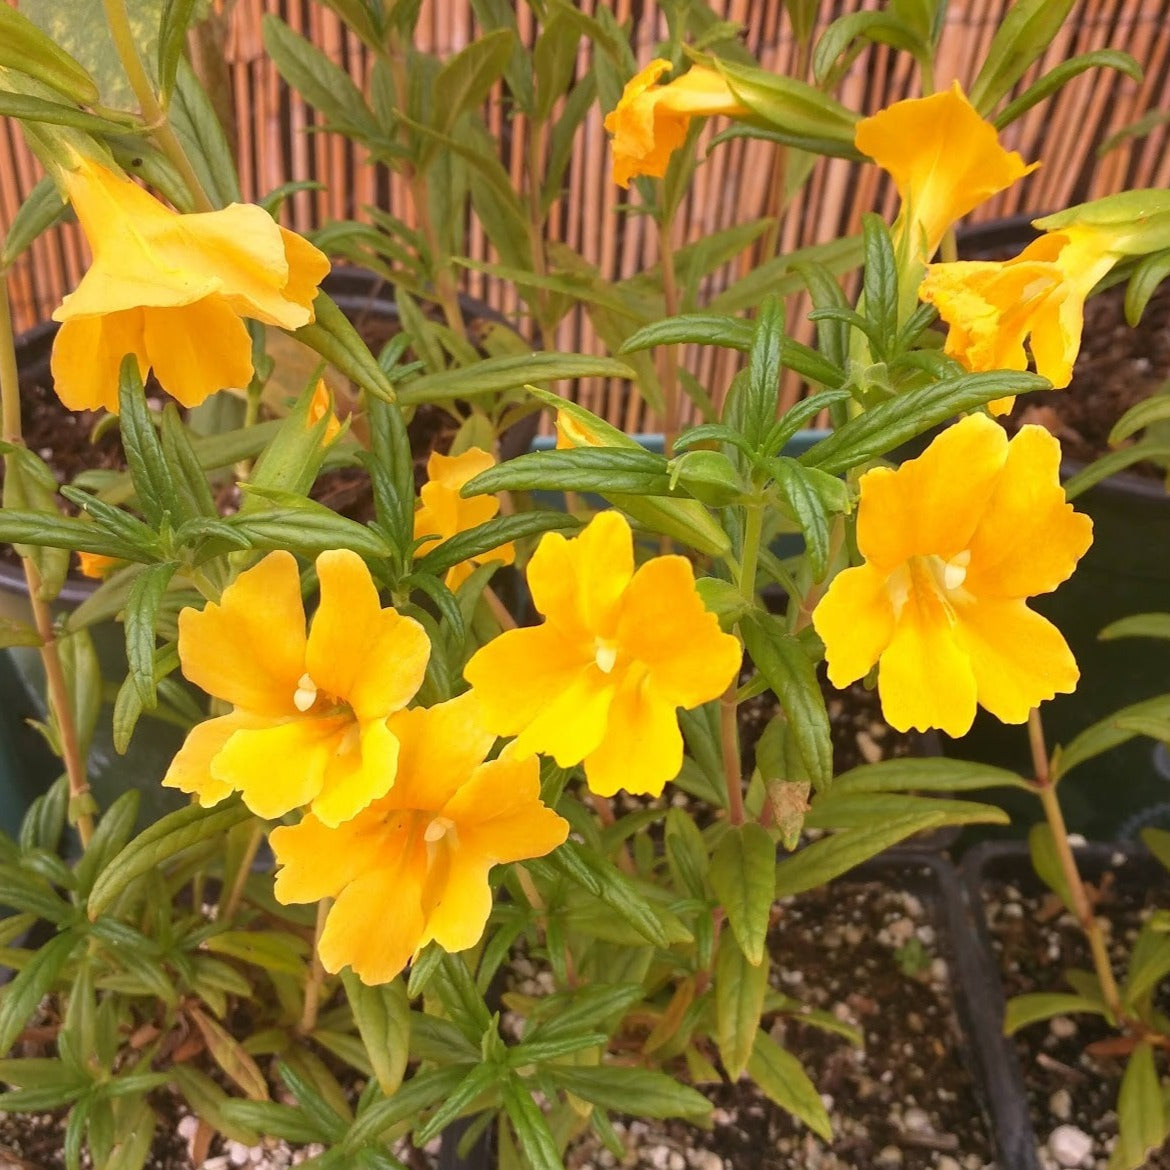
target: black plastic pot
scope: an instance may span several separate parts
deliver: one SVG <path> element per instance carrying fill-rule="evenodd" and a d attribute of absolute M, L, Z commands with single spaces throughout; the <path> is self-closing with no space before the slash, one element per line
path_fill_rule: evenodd
<path fill-rule="evenodd" d="M 935 928 L 934 953 L 948 964 L 953 1005 L 959 1026 L 959 1054 L 975 1085 L 971 1108 L 984 1118 L 998 1164 L 1006 1170 L 1031 1170 L 1036 1165 L 1019 1155 L 1031 1133 L 1022 1134 L 1012 1115 L 1013 1100 L 1009 1074 L 1013 1071 L 1010 1052 L 1001 1044 L 1002 998 L 987 994 L 987 988 L 996 989 L 993 966 L 985 943 L 980 939 L 955 866 L 947 858 L 900 846 L 869 861 L 836 880 L 841 884 L 873 881 L 914 895 L 926 907 L 928 919 Z M 457 1148 L 471 1121 L 457 1122 L 443 1132 L 440 1170 L 497 1170 L 492 1126 L 481 1136 L 463 1158 Z"/>
<path fill-rule="evenodd" d="M 1045 887 L 1035 873 L 1027 845 L 1022 842 L 983 842 L 965 854 L 960 869 L 963 888 L 978 946 L 971 963 L 958 969 L 966 998 L 979 1001 L 983 1024 L 974 1034 L 975 1044 L 986 1052 L 988 1063 L 999 1066 L 998 1082 L 991 1082 L 997 1134 L 1002 1134 L 1001 1165 L 1017 1170 L 1041 1170 L 1039 1138 L 1030 1114 L 1024 1071 L 1013 1038 L 1004 1035 L 1002 1026 L 1006 1003 L 1000 970 L 984 910 L 984 891 L 989 883 L 1008 883 L 1027 894 L 1041 893 Z M 1166 872 L 1144 849 L 1096 843 L 1076 848 L 1078 869 L 1085 879 L 1096 884 L 1108 873 L 1118 880 L 1145 889 L 1157 883 L 1165 889 L 1168 881 Z M 1060 991 L 1060 971 L 1053 967 L 1051 985 L 1035 989 L 1039 991 Z"/>
<path fill-rule="evenodd" d="M 1094 541 L 1071 578 L 1054 592 L 1034 599 L 1028 604 L 1055 623 L 1067 639 L 1082 673 L 1075 693 L 1058 696 L 1041 707 L 1048 746 L 1069 742 L 1080 731 L 1127 705 L 1170 691 L 1170 672 L 1163 642 L 1150 639 L 1098 640 L 1098 631 L 1111 622 L 1136 613 L 1170 611 L 1170 497 L 1158 481 L 1120 472 L 1077 497 L 1075 506 L 1094 520 Z M 1135 840 L 1139 829 L 1152 823 L 1170 827 L 1170 758 L 1160 744 L 1140 736 L 1073 769 L 1061 785 L 1069 828 L 1095 840 Z M 943 738 L 946 754 L 993 764 L 1030 775 L 1032 768 L 1026 728 L 1004 725 L 981 710 L 969 735 L 955 741 Z M 960 254 L 968 259 L 1001 258 L 1016 253 L 1038 234 L 1025 216 L 978 226 L 960 235 Z M 1022 826 L 1036 819 L 1036 803 L 1022 794 L 1006 793 L 1002 802 Z M 1062 481 L 1078 473 L 1084 465 L 1068 459 L 1061 466 Z M 1100 800 L 1102 790 L 1109 790 L 1109 801 Z"/>

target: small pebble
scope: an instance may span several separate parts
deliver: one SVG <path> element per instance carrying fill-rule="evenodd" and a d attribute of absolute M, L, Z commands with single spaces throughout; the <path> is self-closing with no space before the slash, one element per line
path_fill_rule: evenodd
<path fill-rule="evenodd" d="M 227 1146 L 228 1158 L 231 1165 L 239 1167 L 248 1165 L 252 1160 L 250 1150 L 248 1146 L 240 1142 L 232 1140 L 228 1142 Z"/>
<path fill-rule="evenodd" d="M 1071 1117 L 1072 1111 L 1071 1095 L 1067 1089 L 1061 1088 L 1052 1093 L 1049 1099 L 1049 1109 L 1051 1114 L 1059 1120 L 1066 1121 Z"/>
<path fill-rule="evenodd" d="M 724 1170 L 724 1163 L 722 1158 L 712 1151 L 704 1150 L 690 1152 L 691 1165 L 694 1170 Z"/>
<path fill-rule="evenodd" d="M 924 1110 L 916 1106 L 906 1109 L 903 1115 L 902 1122 L 906 1132 L 916 1134 L 930 1134 L 933 1130 L 929 1114 Z"/>
<path fill-rule="evenodd" d="M 1061 1125 L 1052 1132 L 1047 1143 L 1048 1149 L 1059 1166 L 1069 1168 L 1079 1167 L 1092 1150 L 1093 1140 L 1091 1136 L 1073 1125 Z"/>
<path fill-rule="evenodd" d="M 948 1155 L 942 1154 L 936 1164 L 936 1170 L 963 1170 L 962 1165 L 955 1159 Z"/>
<path fill-rule="evenodd" d="M 877 1165 L 884 1167 L 896 1167 L 902 1165 L 904 1158 L 902 1150 L 895 1146 L 891 1145 L 883 1148 L 877 1155 Z"/>
<path fill-rule="evenodd" d="M 1060 1039 L 1068 1039 L 1077 1034 L 1078 1029 L 1076 1023 L 1068 1017 L 1056 1016 L 1049 1021 L 1049 1029 L 1052 1035 Z"/>

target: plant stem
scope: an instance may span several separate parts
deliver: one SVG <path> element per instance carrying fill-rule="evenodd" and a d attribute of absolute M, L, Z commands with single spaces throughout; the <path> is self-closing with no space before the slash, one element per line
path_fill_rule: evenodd
<path fill-rule="evenodd" d="M 87 847 L 94 831 L 93 816 L 83 805 L 89 797 L 90 789 L 50 608 L 40 595 L 42 580 L 39 569 L 32 557 L 22 557 L 22 561 L 34 623 L 41 642 L 40 654 L 46 678 L 48 701 L 57 729 L 79 836 L 83 849 Z M 18 372 L 6 273 L 0 271 L 0 421 L 3 441 L 23 447 Z M 14 456 L 5 455 L 5 473 L 10 483 L 19 473 Z"/>
<path fill-rule="evenodd" d="M 231 888 L 226 898 L 221 901 L 217 917 L 218 921 L 230 921 L 237 911 L 242 900 L 248 878 L 264 832 L 264 824 L 258 819 L 253 822 L 251 834 L 247 843 Z"/>
<path fill-rule="evenodd" d="M 1028 731 L 1035 775 L 1034 785 L 1050 829 L 1074 912 L 1089 944 L 1095 971 L 1106 1006 L 1120 1026 L 1125 1023 L 1125 1014 L 1100 924 L 1093 913 L 1091 904 L 1078 870 L 1051 772 L 1039 710 L 1034 707 L 1029 714 Z"/>
<path fill-rule="evenodd" d="M 544 214 L 542 206 L 541 176 L 546 149 L 548 125 L 546 120 L 542 119 L 530 124 L 526 159 L 528 198 L 528 231 L 533 274 L 541 278 L 547 275 L 544 234 Z M 536 290 L 538 324 L 542 346 L 549 353 L 555 349 L 554 339 L 548 315 L 549 292 L 539 286 Z"/>
<path fill-rule="evenodd" d="M 308 1035 L 313 1031 L 316 1025 L 322 987 L 325 975 L 325 971 L 319 956 L 319 945 L 324 929 L 330 903 L 329 899 L 323 899 L 318 902 L 313 944 L 313 952 L 305 988 L 304 1007 L 298 1030 L 303 1035 Z"/>
<path fill-rule="evenodd" d="M 721 753 L 728 800 L 729 822 L 734 825 L 744 824 L 745 816 L 737 721 L 737 680 L 733 680 L 720 700 Z"/>
<path fill-rule="evenodd" d="M 758 566 L 759 552 L 762 536 L 764 512 L 762 503 L 750 503 L 745 506 L 745 522 L 742 555 L 740 564 L 739 579 L 740 592 L 747 602 L 754 604 L 756 595 L 755 588 Z"/>
<path fill-rule="evenodd" d="M 146 72 L 136 46 L 133 30 L 129 21 L 125 0 L 103 0 L 104 12 L 117 54 L 139 105 L 141 113 L 158 144 L 184 180 L 197 211 L 208 212 L 214 209 L 186 153 L 157 97 L 152 83 Z"/>
<path fill-rule="evenodd" d="M 664 452 L 667 458 L 672 457 L 674 443 L 680 428 L 680 402 L 677 347 L 670 345 L 662 348 L 661 375 L 665 407 L 664 432 Z M 660 222 L 660 246 L 663 290 L 666 318 L 678 316 L 679 302 L 673 244 L 674 222 L 673 212 Z"/>

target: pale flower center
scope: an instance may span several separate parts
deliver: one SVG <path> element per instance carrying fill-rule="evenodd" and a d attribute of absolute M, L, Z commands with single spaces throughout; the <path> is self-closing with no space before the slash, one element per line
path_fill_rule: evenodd
<path fill-rule="evenodd" d="M 949 610 L 954 602 L 961 599 L 972 552 L 967 548 L 945 561 L 940 555 L 926 555 L 912 557 L 892 572 L 886 582 L 886 588 L 894 612 L 895 620 L 899 619 L 912 591 L 917 588 L 932 591 Z"/>
<path fill-rule="evenodd" d="M 299 712 L 306 713 L 313 707 L 317 700 L 318 694 L 318 689 L 310 675 L 306 672 L 300 678 L 293 696 L 293 704 Z"/>
<path fill-rule="evenodd" d="M 618 655 L 618 648 L 615 642 L 598 637 L 595 640 L 595 663 L 603 673 L 608 674 L 613 670 Z"/>
<path fill-rule="evenodd" d="M 454 821 L 447 817 L 440 815 L 432 819 L 424 831 L 424 841 L 429 845 L 437 843 L 450 833 L 453 841 L 457 838 L 457 829 Z"/>

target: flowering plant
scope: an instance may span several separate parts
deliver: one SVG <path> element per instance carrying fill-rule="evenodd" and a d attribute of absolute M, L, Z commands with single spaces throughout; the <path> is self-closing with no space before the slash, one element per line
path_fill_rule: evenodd
<path fill-rule="evenodd" d="M 416 227 L 374 208 L 369 223 L 329 223 L 307 241 L 244 203 L 210 102 L 179 50 L 195 5 L 165 4 L 149 68 L 123 0 L 103 0 L 114 68 L 134 97 L 111 88 L 52 38 L 54 4 L 40 22 L 0 5 L 0 110 L 20 119 L 49 179 L 7 230 L 3 271 L 67 204 L 82 222 L 94 263 L 60 308 L 52 369 L 62 402 L 116 413 L 126 472 L 63 487 L 24 441 L 6 293 L 0 297 L 5 493 L 0 532 L 23 559 L 33 620 L 4 627 L 8 643 L 37 646 L 47 677 L 46 735 L 66 773 L 29 811 L 19 841 L 0 840 L 0 896 L 16 913 L 0 929 L 15 976 L 0 1003 L 0 1062 L 7 1111 L 62 1108 L 66 1165 L 143 1166 L 163 1089 L 180 1094 L 209 1136 L 315 1142 L 319 1167 L 397 1167 L 461 1116 L 492 1125 L 505 1164 L 552 1168 L 586 1128 L 620 1154 L 611 1113 L 705 1119 L 711 1105 L 696 1085 L 744 1076 L 823 1138 L 832 1127 L 817 1089 L 770 1025 L 806 1009 L 769 983 L 774 902 L 827 883 L 888 847 L 937 826 L 1005 823 L 1001 809 L 954 793 L 1011 786 L 1039 796 L 1068 897 L 1085 910 L 1037 710 L 1079 676 L 1062 634 L 1026 604 L 1068 578 L 1093 536 L 1060 487 L 1058 441 L 1034 425 L 1009 438 L 991 416 L 1013 397 L 1067 382 L 1086 297 L 1103 278 L 1164 264 L 1170 245 L 1170 195 L 1135 191 L 1047 217 L 1042 239 L 1003 265 L 949 260 L 956 220 L 1034 169 L 997 132 L 1079 70 L 1102 64 L 1137 70 L 1123 55 L 1075 60 L 1003 103 L 1057 31 L 1033 0 L 1012 8 L 966 96 L 959 84 L 861 116 L 832 95 L 867 38 L 907 46 L 930 92 L 940 4 L 891 4 L 867 23 L 843 17 L 812 43 L 813 81 L 765 72 L 702 5 L 673 4 L 670 43 L 641 71 L 613 14 L 537 5 L 530 51 L 508 6 L 477 5 L 484 35 L 445 62 L 414 46 L 417 3 L 332 2 L 374 61 L 367 94 L 279 19 L 266 22 L 268 52 L 328 121 L 404 179 Z M 839 283 L 828 246 L 785 273 L 810 289 L 817 347 L 789 336 L 778 291 L 752 300 L 750 318 L 699 310 L 695 296 L 720 249 L 675 252 L 672 226 L 709 116 L 772 142 L 797 172 L 815 155 L 871 161 L 890 175 L 902 205 L 891 224 L 871 213 L 849 248 L 859 280 Z M 599 98 L 608 110 L 615 182 L 632 187 L 660 233 L 654 277 L 610 284 L 549 244 L 545 230 L 583 120 Z M 980 705 L 1006 723 L 1028 724 L 1038 763 L 1033 777 L 937 758 L 891 759 L 835 773 L 821 663 L 833 687 L 874 680 L 890 727 L 964 733 Z M 122 750 L 152 713 L 183 725 L 186 739 L 158 782 L 192 801 L 137 832 L 134 789 L 98 808 L 85 769 L 103 684 L 87 629 L 118 615 L 126 638 L 111 731 Z M 508 328 L 476 348 L 457 292 L 467 216 L 489 235 L 535 326 L 544 354 Z M 329 254 L 361 259 L 395 282 L 403 331 L 375 354 L 321 286 Z M 662 410 L 666 449 L 658 454 L 540 382 L 618 376 Z M 1158 1096 L 1159 1018 L 1117 1010 L 1106 964 L 1095 971 L 1109 1016 L 1137 1046 L 1122 1098 Z M 494 85 L 503 84 L 535 143 L 515 188 L 479 110 Z M 371 486 L 368 518 L 338 515 L 309 495 L 324 466 L 362 468 Z M 459 419 L 451 452 L 431 452 L 417 493 L 408 416 L 438 401 Z M 541 405 L 554 408 L 557 448 L 498 463 L 498 433 Z M 503 1000 L 515 1017 L 502 1026 L 497 978 L 523 951 L 548 965 L 551 993 Z M 682 344 L 738 350 L 745 358 L 731 385 L 705 387 L 679 363 Z M 599 358 L 555 351 L 556 330 L 576 305 L 615 352 Z M 322 359 L 266 419 L 287 334 Z M 51 612 L 72 551 L 105 580 L 77 612 Z M 222 389 L 244 397 L 241 426 L 202 434 L 185 413 Z M 1136 1166 L 1170 1123 L 1128 1129 L 1116 1165 Z M 755 747 L 741 743 L 740 708 L 770 695 L 766 728 Z M 339 421 L 324 364 L 353 384 L 352 407 Z M 788 443 L 820 415 L 832 426 L 799 454 Z M 596 76 L 573 69 L 583 37 L 595 45 Z M 795 405 L 781 399 L 784 370 L 808 391 Z M 50 924 L 43 946 L 18 945 L 34 921 Z M 540 492 L 565 492 L 568 509 L 539 506 Z M 795 555 L 774 542 L 781 529 L 801 538 Z M 81 848 L 57 853 L 67 821 Z M 211 487 L 239 485 L 226 511 Z"/>

